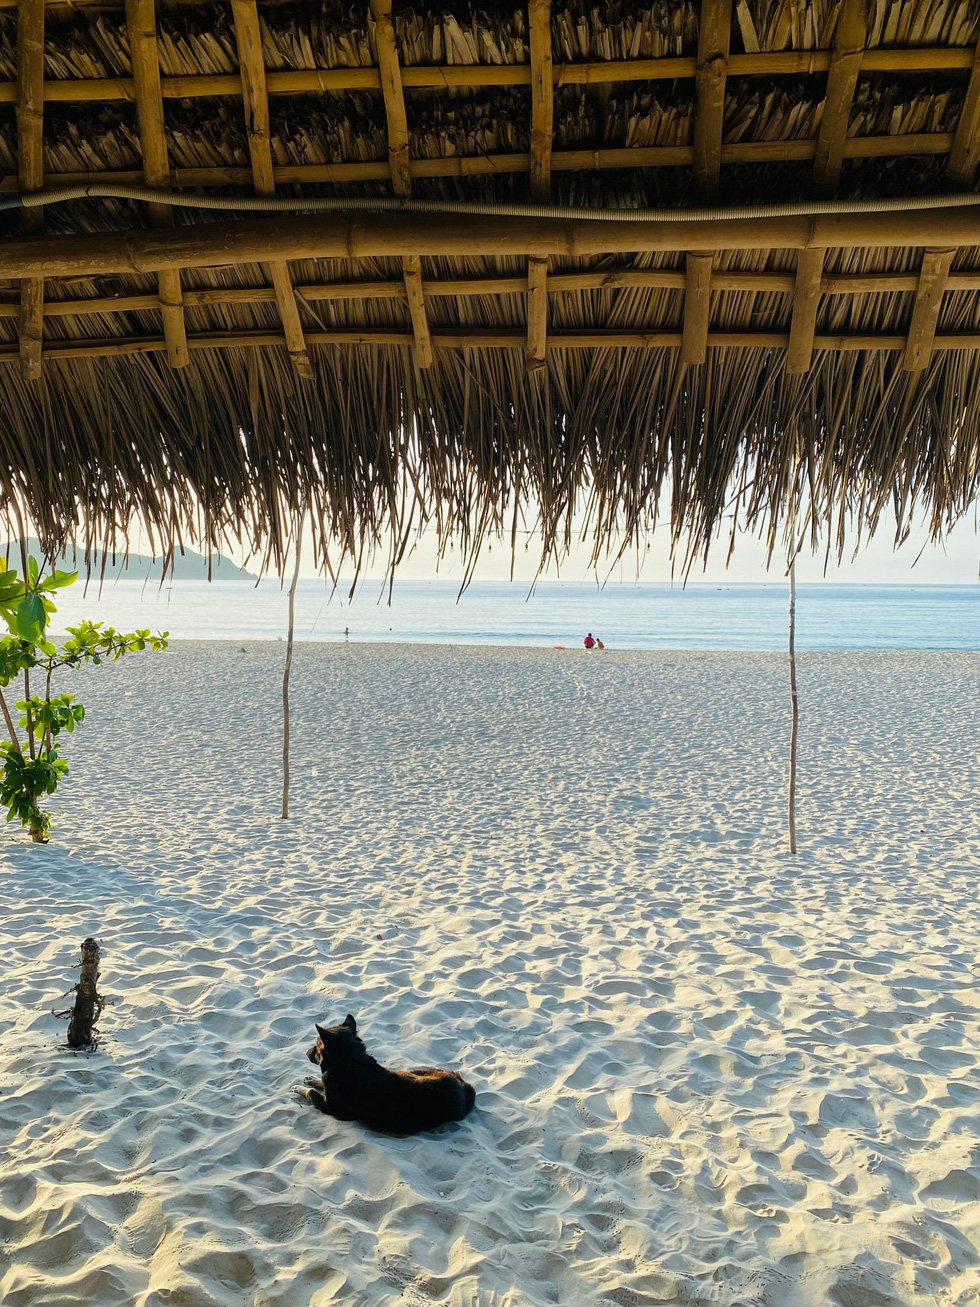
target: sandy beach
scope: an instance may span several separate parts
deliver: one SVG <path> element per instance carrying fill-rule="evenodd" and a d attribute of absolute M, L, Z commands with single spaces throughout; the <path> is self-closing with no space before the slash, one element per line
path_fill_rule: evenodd
<path fill-rule="evenodd" d="M 10 826 L 0 847 L 0 1300 L 5 1306 L 268 1307 L 446 1303 L 461 1307 L 638 1307 L 642 1304 L 720 1304 L 724 1307 L 972 1307 L 980 1298 L 980 995 L 978 991 L 980 812 L 976 654 L 802 654 L 799 857 L 785 852 L 786 660 L 775 654 L 633 653 L 363 645 L 299 645 L 293 666 L 293 821 L 278 820 L 281 644 L 185 645 L 76 676 L 90 718 L 65 751 L 72 770 L 57 801 L 51 846 L 35 847 Z M 413 1138 L 388 1138 L 316 1113 L 293 1097 L 316 1020 L 338 1021 L 353 1011 L 370 1050 L 389 1064 L 456 1066 L 477 1086 L 477 1109 L 464 1122 Z M 104 1045 L 92 1055 L 67 1055 L 58 1009 L 87 934 L 103 945 Z"/>

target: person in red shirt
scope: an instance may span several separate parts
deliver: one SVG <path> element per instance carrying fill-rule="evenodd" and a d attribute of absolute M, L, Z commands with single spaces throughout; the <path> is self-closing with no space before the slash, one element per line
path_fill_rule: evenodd
<path fill-rule="evenodd" d="M 595 645 L 596 641 L 591 633 L 588 633 L 584 641 L 584 645 L 587 650 L 591 650 Z"/>

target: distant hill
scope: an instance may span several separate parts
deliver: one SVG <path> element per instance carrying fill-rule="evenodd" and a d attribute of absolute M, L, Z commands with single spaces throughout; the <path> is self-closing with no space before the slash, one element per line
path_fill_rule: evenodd
<path fill-rule="evenodd" d="M 162 572 L 162 559 L 131 552 L 125 559 L 119 553 L 114 557 L 110 552 L 105 561 L 105 579 L 159 580 Z M 175 580 L 208 580 L 206 556 L 188 549 L 174 556 L 172 576 Z M 103 551 L 93 551 L 88 569 L 83 551 L 74 553 L 70 550 L 56 560 L 56 565 L 63 570 L 77 570 L 83 579 L 87 570 L 94 579 L 102 575 Z M 245 580 L 256 581 L 256 575 L 237 566 L 226 557 L 216 553 L 211 555 L 212 565 L 211 581 Z M 19 569 L 20 542 L 4 546 L 4 552 Z M 41 552 L 38 540 L 28 537 L 27 544 L 29 554 L 39 557 Z"/>

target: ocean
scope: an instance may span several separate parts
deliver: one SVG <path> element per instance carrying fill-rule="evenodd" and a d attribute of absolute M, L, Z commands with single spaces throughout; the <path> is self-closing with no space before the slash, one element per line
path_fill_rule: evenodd
<path fill-rule="evenodd" d="M 475 582 L 461 597 L 454 582 L 396 581 L 390 605 L 379 582 L 363 582 L 352 601 L 320 579 L 299 583 L 296 608 L 296 639 L 577 647 L 590 630 L 611 649 L 698 649 L 773 650 L 785 648 L 787 633 L 787 584 L 690 584 L 686 586 L 650 583 L 596 585 L 544 581 L 529 594 L 526 585 Z M 980 648 L 980 585 L 870 585 L 811 583 L 797 586 L 797 642 L 800 649 L 915 649 L 974 650 Z M 56 630 L 83 616 L 122 627 L 168 629 L 174 639 L 254 640 L 286 637 L 287 596 L 277 583 L 181 581 L 166 585 L 127 580 L 107 583 L 100 595 L 94 583 L 84 597 L 81 582 L 60 596 Z"/>

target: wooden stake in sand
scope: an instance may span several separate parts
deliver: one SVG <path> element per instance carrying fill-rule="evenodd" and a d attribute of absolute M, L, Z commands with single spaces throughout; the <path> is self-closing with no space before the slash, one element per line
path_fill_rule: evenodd
<path fill-rule="evenodd" d="M 283 679 L 283 781 L 281 817 L 285 820 L 289 817 L 288 808 L 290 774 L 289 759 L 290 729 L 289 704 L 289 682 L 292 658 L 294 635 L 295 594 L 298 582 L 301 556 L 302 532 L 305 515 L 305 507 L 298 518 L 296 531 L 295 566 L 289 592 L 287 650 Z"/>
<path fill-rule="evenodd" d="M 90 1047 L 96 1042 L 94 1028 L 104 1006 L 104 1001 L 96 989 L 99 973 L 100 951 L 98 942 L 92 938 L 86 938 L 81 945 L 81 971 L 74 1006 L 71 1012 L 67 1036 L 68 1046 L 76 1049 Z"/>
<path fill-rule="evenodd" d="M 795 807 L 798 722 L 798 701 L 795 650 L 795 608 L 796 600 L 795 577 L 795 557 L 789 568 L 789 613 L 788 646 L 791 704 L 791 727 L 788 798 L 788 824 L 790 853 L 797 854 Z"/>

